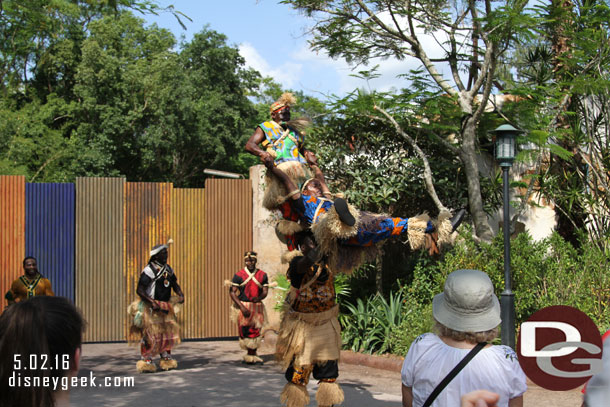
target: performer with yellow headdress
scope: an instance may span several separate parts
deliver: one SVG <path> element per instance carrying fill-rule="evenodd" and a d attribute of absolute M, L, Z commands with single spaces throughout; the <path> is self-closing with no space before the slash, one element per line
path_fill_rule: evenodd
<path fill-rule="evenodd" d="M 279 99 L 270 106 L 271 120 L 259 124 L 245 146 L 246 151 L 259 157 L 266 165 L 273 163 L 291 178 L 296 185 L 300 186 L 312 176 L 307 164 L 316 156 L 304 146 L 305 139 L 304 130 L 310 123 L 308 119 L 301 119 L 291 120 L 291 107 L 296 104 L 296 99 L 292 93 L 283 93 Z M 286 192 L 283 184 L 269 174 L 265 179 L 266 186 L 263 204 L 269 210 L 277 209 L 280 204 L 286 200 Z"/>
<path fill-rule="evenodd" d="M 156 367 L 152 359 L 157 353 L 161 356 L 159 367 L 163 370 L 177 369 L 177 361 L 171 357 L 171 349 L 180 343 L 180 327 L 176 320 L 176 314 L 180 309 L 179 304 L 184 303 L 184 296 L 173 269 L 167 264 L 168 254 L 168 246 L 164 244 L 154 246 L 150 252 L 150 258 L 148 264 L 141 272 L 136 292 L 141 299 L 132 303 L 127 310 L 131 320 L 129 343 L 140 343 L 141 357 L 136 366 L 139 372 L 156 372 Z M 178 297 L 171 297 L 172 288 Z"/>
<path fill-rule="evenodd" d="M 264 362 L 261 358 L 257 356 L 257 350 L 260 345 L 261 339 L 261 330 L 266 318 L 264 305 L 261 301 L 267 297 L 269 285 L 267 274 L 261 270 L 256 268 L 257 258 L 257 252 L 249 251 L 244 254 L 245 267 L 236 273 L 231 281 L 225 283 L 230 286 L 229 295 L 233 302 L 231 309 L 231 321 L 237 325 L 239 329 L 239 341 L 241 348 L 248 352 L 243 358 L 244 362 L 249 364 L 260 363 Z"/>

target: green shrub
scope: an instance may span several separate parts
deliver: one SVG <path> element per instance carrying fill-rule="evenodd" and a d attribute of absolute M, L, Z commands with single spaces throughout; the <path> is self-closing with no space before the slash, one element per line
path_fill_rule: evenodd
<path fill-rule="evenodd" d="M 447 275 L 456 269 L 477 269 L 486 272 L 492 281 L 498 298 L 504 289 L 503 238 L 500 234 L 490 243 L 476 243 L 466 230 L 459 242 L 438 261 L 425 257 L 420 257 L 413 270 L 412 279 L 402 282 L 401 297 L 401 317 L 392 316 L 390 321 L 382 321 L 383 298 L 377 296 L 371 297 L 366 301 L 359 299 L 341 319 L 345 328 L 344 339 L 349 348 L 370 352 L 390 352 L 404 356 L 413 339 L 422 333 L 430 331 L 434 325 L 431 309 L 432 298 L 442 291 Z M 578 250 L 556 233 L 543 241 L 535 242 L 526 232 L 511 239 L 511 262 L 512 290 L 515 296 L 516 317 L 517 327 L 538 309 L 553 305 L 566 305 L 576 307 L 592 318 L 602 333 L 610 327 L 610 258 L 584 236 Z M 388 339 L 380 346 L 380 339 L 385 328 L 390 326 Z"/>
<path fill-rule="evenodd" d="M 403 306 L 406 296 L 402 289 L 395 293 L 390 293 L 388 300 L 378 294 L 372 296 L 366 301 L 358 298 L 355 304 L 347 302 L 342 304 L 344 310 L 339 317 L 342 327 L 342 335 L 344 346 L 352 350 L 370 353 L 383 353 L 391 351 L 391 331 L 401 325 L 404 317 Z"/>

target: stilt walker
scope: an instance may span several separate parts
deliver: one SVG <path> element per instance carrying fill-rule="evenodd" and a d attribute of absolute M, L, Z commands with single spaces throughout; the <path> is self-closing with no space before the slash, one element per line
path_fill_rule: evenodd
<path fill-rule="evenodd" d="M 131 324 L 129 338 L 129 343 L 136 343 L 140 344 L 141 357 L 136 366 L 139 373 L 151 373 L 157 370 L 153 360 L 156 354 L 160 355 L 159 367 L 163 370 L 169 370 L 177 368 L 177 362 L 171 355 L 172 348 L 180 343 L 180 327 L 176 320 L 176 313 L 180 311 L 180 306 L 184 301 L 184 296 L 178 283 L 176 275 L 171 267 L 167 264 L 168 254 L 168 245 L 155 245 L 150 252 L 149 262 L 140 275 L 136 292 L 140 296 L 140 300 L 133 302 L 128 308 Z M 178 297 L 171 297 L 172 289 Z M 172 243 L 171 238 L 168 244 Z"/>
<path fill-rule="evenodd" d="M 263 363 L 262 359 L 256 354 L 261 342 L 261 333 L 266 317 L 265 308 L 262 300 L 266 298 L 269 286 L 268 277 L 264 271 L 256 268 L 257 258 L 257 252 L 249 251 L 244 254 L 245 267 L 236 273 L 231 281 L 224 282 L 230 286 L 229 295 L 233 302 L 230 315 L 231 321 L 237 325 L 239 330 L 239 343 L 241 348 L 247 351 L 243 358 L 244 362 L 248 364 Z"/>
<path fill-rule="evenodd" d="M 343 391 L 336 381 L 339 374 L 338 367 L 341 345 L 340 326 L 338 320 L 338 305 L 335 298 L 334 283 L 334 274 L 325 262 L 311 232 L 298 232 L 295 237 L 299 247 L 295 257 L 291 260 L 287 275 L 291 284 L 291 290 L 287 296 L 282 315 L 276 350 L 276 360 L 286 369 L 285 376 L 288 382 L 285 386 L 280 397 L 281 402 L 288 407 L 303 407 L 309 404 L 309 395 L 306 387 L 311 373 L 319 382 L 316 398 L 319 407 L 333 406 L 342 403 L 344 399 Z"/>

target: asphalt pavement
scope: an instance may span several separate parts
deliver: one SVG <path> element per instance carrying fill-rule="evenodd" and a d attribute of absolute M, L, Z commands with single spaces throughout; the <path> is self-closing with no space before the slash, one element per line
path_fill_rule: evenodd
<path fill-rule="evenodd" d="M 87 387 L 73 387 L 70 393 L 71 405 L 76 407 L 119 406 L 175 407 L 206 406 L 238 407 L 279 406 L 279 396 L 285 383 L 282 370 L 273 360 L 271 347 L 263 347 L 259 353 L 266 363 L 252 366 L 240 363 L 243 353 L 236 340 L 219 341 L 185 342 L 172 351 L 179 364 L 177 370 L 147 374 L 138 374 L 135 367 L 139 354 L 138 349 L 122 343 L 104 344 L 83 344 L 80 376 L 87 383 Z M 400 373 L 357 365 L 341 363 L 339 381 L 345 392 L 344 406 L 363 407 L 401 407 L 401 390 Z M 310 406 L 316 406 L 315 393 L 318 382 L 312 379 L 308 387 L 311 399 Z M 89 384 L 90 379 L 95 378 L 95 388 Z M 124 383 L 133 377 L 133 386 Z"/>

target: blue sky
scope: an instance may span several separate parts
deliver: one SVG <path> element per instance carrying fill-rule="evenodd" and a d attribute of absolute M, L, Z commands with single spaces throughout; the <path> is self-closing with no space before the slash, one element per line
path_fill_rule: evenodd
<path fill-rule="evenodd" d="M 239 48 L 248 65 L 256 69 L 266 76 L 270 76 L 287 88 L 302 90 L 306 93 L 321 98 L 330 94 L 342 95 L 358 87 L 371 88 L 386 90 L 400 83 L 396 75 L 414 67 L 414 63 L 392 60 L 380 61 L 382 77 L 369 83 L 349 75 L 354 73 L 343 60 L 332 60 L 323 54 L 317 54 L 309 49 L 307 42 L 307 29 L 311 24 L 310 20 L 292 9 L 288 5 L 278 4 L 278 0 L 230 0 L 226 1 L 190 0 L 158 0 L 162 8 L 171 5 L 191 18 L 193 22 L 182 19 L 188 30 L 183 30 L 172 14 L 166 12 L 159 16 L 148 15 L 143 17 L 149 22 L 171 30 L 178 39 L 182 34 L 187 41 L 207 24 L 211 28 L 226 35 L 230 44 Z"/>

